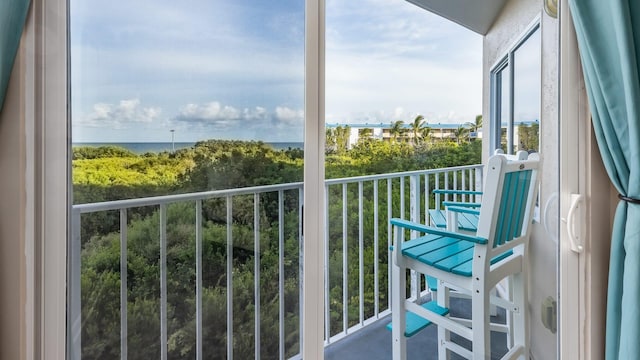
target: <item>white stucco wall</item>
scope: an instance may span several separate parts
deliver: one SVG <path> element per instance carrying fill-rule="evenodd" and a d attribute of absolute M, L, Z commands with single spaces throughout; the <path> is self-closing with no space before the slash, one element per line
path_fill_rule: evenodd
<path fill-rule="evenodd" d="M 531 355 L 533 359 L 556 359 L 557 336 L 543 326 L 541 319 L 541 305 L 546 297 L 550 296 L 557 300 L 558 248 L 557 242 L 558 226 L 557 198 L 559 169 L 558 122 L 558 21 L 544 13 L 541 0 L 509 0 L 484 39 L 483 48 L 483 117 L 490 120 L 490 73 L 491 69 L 523 35 L 536 18 L 540 17 L 541 45 L 542 51 L 540 129 L 540 151 L 543 161 L 543 166 L 540 193 L 540 212 L 544 210 L 546 203 L 550 202 L 550 221 L 546 224 L 551 233 L 547 233 L 542 223 L 535 223 L 530 244 L 530 270 L 529 308 L 531 323 Z M 483 146 L 483 159 L 488 158 L 490 141 L 484 141 Z M 484 123 L 486 133 L 490 134 L 490 121 Z M 540 214 L 540 221 L 544 221 L 544 214 Z"/>

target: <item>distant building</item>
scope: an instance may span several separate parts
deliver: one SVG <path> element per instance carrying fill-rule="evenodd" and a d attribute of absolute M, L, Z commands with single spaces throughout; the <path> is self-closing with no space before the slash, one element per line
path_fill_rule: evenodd
<path fill-rule="evenodd" d="M 350 127 L 349 147 L 357 143 L 361 138 L 366 137 L 379 140 L 390 141 L 393 137 L 391 131 L 392 123 L 383 123 L 369 124 L 371 123 L 357 124 L 331 123 L 333 124 L 326 124 L 326 128 Z M 460 127 L 467 128 L 467 124 L 441 124 L 443 123 L 433 124 L 424 124 L 431 129 L 429 136 L 432 139 L 442 140 L 443 139 L 455 139 L 454 131 Z M 396 140 L 400 141 L 411 142 L 414 136 L 411 125 L 407 123 L 402 125 L 406 132 Z M 482 139 L 482 130 L 475 132 L 469 132 L 469 139 Z"/>
<path fill-rule="evenodd" d="M 349 149 L 362 138 L 367 137 L 380 140 L 389 141 L 392 139 L 391 129 L 392 123 L 378 123 L 374 124 L 368 123 L 360 124 L 328 123 L 325 128 L 349 127 L 350 131 L 348 145 Z M 458 124 L 450 123 L 444 124 L 440 123 L 436 124 L 429 123 L 424 125 L 431 129 L 429 136 L 431 140 L 455 139 L 454 131 L 460 127 L 469 128 L 467 123 Z M 519 134 L 519 127 L 530 127 L 534 125 L 539 125 L 538 119 L 530 121 L 522 121 L 514 123 L 514 143 L 517 147 L 520 143 Z M 407 123 L 402 125 L 406 132 L 401 136 L 396 141 L 411 142 L 414 135 L 410 124 Z M 468 139 L 483 139 L 482 129 L 476 132 L 468 132 Z M 505 132 L 507 125 L 505 122 L 502 126 Z"/>

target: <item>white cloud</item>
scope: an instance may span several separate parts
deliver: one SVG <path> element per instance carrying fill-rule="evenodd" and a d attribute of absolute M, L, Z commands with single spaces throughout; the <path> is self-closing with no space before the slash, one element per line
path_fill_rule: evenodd
<path fill-rule="evenodd" d="M 261 128 L 268 129 L 274 126 L 302 126 L 304 114 L 303 110 L 298 110 L 283 106 L 276 106 L 273 112 L 268 111 L 265 107 L 259 106 L 252 108 L 245 108 L 241 110 L 231 105 L 224 105 L 217 101 L 213 101 L 205 104 L 196 104 L 190 103 L 181 108 L 180 112 L 174 119 L 174 121 L 199 127 L 211 127 L 219 129 L 232 129 L 243 130 Z"/>
<path fill-rule="evenodd" d="M 231 106 L 223 106 L 218 102 L 212 102 L 202 105 L 192 104 L 188 104 L 183 108 L 178 116 L 179 119 L 186 121 L 198 121 L 215 123 L 220 122 L 227 122 L 240 119 L 240 111 Z"/>
<path fill-rule="evenodd" d="M 160 107 L 142 107 L 139 98 L 121 100 L 118 104 L 100 103 L 94 104 L 91 111 L 86 115 L 80 115 L 78 119 L 74 119 L 74 123 L 81 125 L 93 127 L 108 127 L 118 129 L 127 129 L 130 124 L 141 123 L 151 123 L 161 115 L 162 111 Z"/>
<path fill-rule="evenodd" d="M 275 108 L 275 120 L 279 123 L 290 126 L 302 126 L 304 119 L 304 110 L 296 110 L 286 107 L 282 107 L 280 106 Z"/>

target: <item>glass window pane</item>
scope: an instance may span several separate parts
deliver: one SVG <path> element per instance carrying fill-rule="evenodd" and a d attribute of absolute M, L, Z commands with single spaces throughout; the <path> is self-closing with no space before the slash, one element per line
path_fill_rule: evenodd
<path fill-rule="evenodd" d="M 354 326 L 371 323 L 382 313 L 389 310 L 389 217 L 400 217 L 428 224 L 430 211 L 437 207 L 433 188 L 472 189 L 481 181 L 474 169 L 481 168 L 482 88 L 482 37 L 458 25 L 407 2 L 391 0 L 326 0 L 326 153 L 325 174 L 327 178 L 327 244 L 328 292 L 325 304 L 327 353 L 329 358 L 350 358 L 355 353 L 368 353 L 372 357 L 391 358 L 391 353 L 372 353 L 366 345 L 352 348 L 353 342 L 335 340 L 351 334 Z M 425 290 L 424 278 L 415 277 L 412 291 Z M 463 170 L 445 172 L 443 168 L 465 165 Z M 410 177 L 402 174 L 407 171 L 422 171 Z"/>
<path fill-rule="evenodd" d="M 119 359 L 124 351 L 133 359 L 158 359 L 165 354 L 171 359 L 218 358 L 233 354 L 234 359 L 293 357 L 300 352 L 300 256 L 303 161 L 305 0 L 269 2 L 253 0 L 124 1 L 118 0 L 97 2 L 70 0 L 71 83 L 74 204 L 74 247 L 81 255 L 69 265 L 72 272 L 80 274 L 81 297 L 70 299 L 73 320 L 80 313 L 82 357 L 88 359 Z M 287 183 L 275 190 L 263 186 Z M 240 194 L 238 189 L 257 186 Z"/>
<path fill-rule="evenodd" d="M 508 149 L 508 125 L 511 121 L 510 110 L 510 66 L 508 65 L 499 72 L 499 82 L 500 90 L 499 92 L 500 96 L 498 113 L 500 114 L 500 148 L 506 153 L 512 153 L 512 149 Z"/>
<path fill-rule="evenodd" d="M 531 152 L 535 152 L 539 151 L 540 102 L 541 92 L 541 61 L 540 38 L 540 30 L 536 30 L 514 53 L 514 147 L 518 150 L 523 150 Z"/>

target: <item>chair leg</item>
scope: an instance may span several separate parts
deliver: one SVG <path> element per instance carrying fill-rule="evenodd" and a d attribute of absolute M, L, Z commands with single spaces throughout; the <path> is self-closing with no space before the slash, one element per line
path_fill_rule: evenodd
<path fill-rule="evenodd" d="M 506 324 L 508 329 L 507 334 L 507 346 L 510 350 L 514 345 L 514 341 L 513 318 L 514 314 L 512 309 L 506 309 L 505 315 L 506 317 Z M 514 298 L 513 289 L 513 276 L 508 276 L 506 282 L 506 287 L 507 287 L 506 291 L 509 297 L 508 299 L 512 302 Z"/>
<path fill-rule="evenodd" d="M 480 287 L 473 290 L 471 295 L 472 299 L 472 324 L 473 334 L 472 347 L 473 359 L 490 359 L 491 354 L 490 341 L 490 307 L 491 303 L 489 295 L 489 289 L 485 289 Z"/>
<path fill-rule="evenodd" d="M 406 327 L 406 312 L 404 303 L 406 300 L 406 269 L 396 264 L 392 268 L 392 342 L 393 360 L 406 360 L 406 337 L 403 335 Z"/>
<path fill-rule="evenodd" d="M 450 360 L 450 354 L 445 345 L 446 342 L 450 341 L 450 333 L 447 329 L 442 326 L 438 326 L 438 360 Z M 442 280 L 438 280 L 437 294 L 437 304 L 442 307 L 449 308 L 450 293 L 450 289 L 446 286 Z"/>
<path fill-rule="evenodd" d="M 529 312 L 527 306 L 527 302 L 528 294 L 526 277 L 527 275 L 525 271 L 522 272 L 513 276 L 513 289 L 514 303 L 517 308 L 513 315 L 513 323 L 512 323 L 514 338 L 514 346 L 522 346 L 525 354 L 524 358 L 526 359 L 529 353 Z"/>

